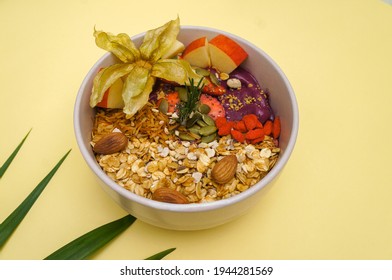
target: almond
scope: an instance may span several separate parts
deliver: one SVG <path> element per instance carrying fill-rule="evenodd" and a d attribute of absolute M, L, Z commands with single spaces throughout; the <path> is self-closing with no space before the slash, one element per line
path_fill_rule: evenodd
<path fill-rule="evenodd" d="M 112 133 L 105 135 L 95 144 L 93 148 L 94 152 L 101 154 L 110 154 L 115 153 L 121 151 L 126 148 L 128 143 L 128 139 L 123 133 L 119 132 L 112 132 Z"/>
<path fill-rule="evenodd" d="M 232 179 L 234 178 L 236 171 L 238 163 L 237 158 L 235 155 L 228 155 L 230 156 L 226 156 L 216 163 L 211 172 L 211 176 L 213 180 L 217 183 L 222 184 L 224 184 L 228 182 Z"/>
<path fill-rule="evenodd" d="M 156 189 L 152 196 L 152 199 L 157 201 L 169 203 L 180 204 L 188 204 L 189 202 L 187 198 L 181 193 L 175 190 L 171 189 L 167 187 L 161 187 L 157 189 Z"/>

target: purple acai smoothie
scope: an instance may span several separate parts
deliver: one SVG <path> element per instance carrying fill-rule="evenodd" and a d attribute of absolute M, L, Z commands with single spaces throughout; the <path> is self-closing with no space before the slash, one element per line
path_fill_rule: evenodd
<path fill-rule="evenodd" d="M 273 120 L 274 116 L 268 100 L 268 94 L 260 85 L 253 75 L 246 70 L 238 66 L 230 75 L 229 80 L 221 80 L 221 85 L 226 89 L 226 93 L 218 97 L 225 109 L 227 121 L 236 121 L 241 120 L 244 115 L 251 114 L 255 114 L 262 123 L 265 123 L 268 119 Z M 232 88 L 228 86 L 228 81 L 231 79 L 237 79 L 241 82 L 241 86 L 238 88 Z"/>

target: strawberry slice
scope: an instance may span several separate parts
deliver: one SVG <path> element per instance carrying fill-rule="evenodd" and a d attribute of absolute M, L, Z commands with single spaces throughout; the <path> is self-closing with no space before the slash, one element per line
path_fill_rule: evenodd
<path fill-rule="evenodd" d="M 200 103 L 208 105 L 211 109 L 211 110 L 208 114 L 209 116 L 215 120 L 220 117 L 225 117 L 225 110 L 223 106 L 220 101 L 216 98 L 212 96 L 205 94 L 201 94 L 200 97 Z"/>
<path fill-rule="evenodd" d="M 168 102 L 169 105 L 168 112 L 174 112 L 178 103 L 180 102 L 180 100 L 178 92 L 171 92 L 166 95 L 166 97 L 165 97 Z"/>
<path fill-rule="evenodd" d="M 223 106 L 220 101 L 216 98 L 210 95 L 206 94 L 201 94 L 200 97 L 200 103 L 208 105 L 211 109 L 208 115 L 215 120 L 219 117 L 225 117 L 225 110 Z M 170 92 L 165 95 L 165 97 L 158 100 L 157 104 L 159 107 L 159 105 L 162 100 L 163 99 L 167 100 L 168 104 L 168 108 L 167 112 L 172 113 L 176 111 L 177 111 L 177 107 L 180 102 L 180 100 L 178 92 Z"/>
<path fill-rule="evenodd" d="M 170 92 L 165 95 L 165 97 L 161 98 L 157 101 L 157 107 L 159 107 L 160 103 L 165 99 L 168 103 L 168 107 L 167 111 L 168 113 L 172 113 L 175 111 L 176 111 L 177 106 L 180 101 L 180 100 L 178 92 Z"/>

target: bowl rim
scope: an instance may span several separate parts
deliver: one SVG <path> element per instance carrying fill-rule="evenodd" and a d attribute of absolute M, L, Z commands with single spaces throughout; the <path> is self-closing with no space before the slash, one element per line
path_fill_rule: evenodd
<path fill-rule="evenodd" d="M 97 66 L 112 55 L 109 51 L 97 60 L 86 75 L 78 91 L 74 107 L 73 122 L 74 120 L 74 131 L 78 146 L 81 153 L 88 166 L 99 179 L 111 189 L 127 199 L 146 207 L 164 211 L 188 213 L 195 212 L 202 212 L 216 210 L 234 204 L 236 204 L 254 195 L 270 183 L 277 176 L 287 163 L 294 148 L 298 134 L 299 124 L 299 112 L 296 97 L 293 89 L 288 79 L 284 73 L 274 60 L 270 56 L 257 46 L 243 38 L 225 31 L 209 27 L 190 25 L 181 25 L 180 31 L 195 30 L 203 30 L 223 34 L 231 37 L 241 44 L 246 45 L 260 52 L 264 57 L 276 70 L 284 82 L 285 86 L 288 90 L 293 114 L 292 119 L 293 126 L 284 152 L 280 155 L 278 160 L 275 165 L 264 178 L 245 191 L 228 198 L 216 201 L 203 203 L 177 204 L 166 203 L 152 200 L 135 194 L 119 185 L 111 179 L 106 174 L 100 167 L 94 158 L 83 144 L 83 134 L 79 123 L 82 99 L 84 89 L 87 85 Z M 143 32 L 131 37 L 132 40 L 140 40 L 146 32 Z"/>

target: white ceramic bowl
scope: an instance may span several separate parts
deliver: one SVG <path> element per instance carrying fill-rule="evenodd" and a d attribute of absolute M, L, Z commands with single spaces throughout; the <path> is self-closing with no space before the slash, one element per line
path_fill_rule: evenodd
<path fill-rule="evenodd" d="M 270 172 L 258 183 L 242 193 L 230 198 L 215 202 L 196 204 L 171 204 L 154 201 L 134 194 L 118 185 L 107 176 L 95 160 L 90 144 L 94 113 L 94 109 L 90 108 L 89 101 L 93 79 L 99 68 L 113 64 L 117 60 L 109 52 L 99 59 L 90 70 L 82 83 L 78 93 L 74 109 L 74 129 L 77 142 L 81 153 L 86 162 L 104 189 L 120 206 L 132 215 L 145 222 L 162 228 L 178 230 L 196 230 L 209 228 L 224 224 L 244 214 L 258 202 L 262 194 L 261 190 L 275 179 L 287 163 L 294 147 L 297 135 L 299 122 L 298 109 L 294 92 L 287 78 L 275 62 L 263 51 L 249 42 L 239 37 L 229 33 L 211 28 L 191 26 L 182 26 L 178 39 L 186 44 L 199 37 L 206 36 L 210 39 L 218 34 L 224 34 L 234 39 L 248 52 L 249 58 L 241 65 L 253 74 L 261 84 L 263 88 L 268 88 L 270 92 L 270 103 L 275 113 L 281 117 L 282 129 L 280 140 L 281 154 L 276 164 Z M 144 33 L 131 38 L 136 44 L 141 43 Z"/>

